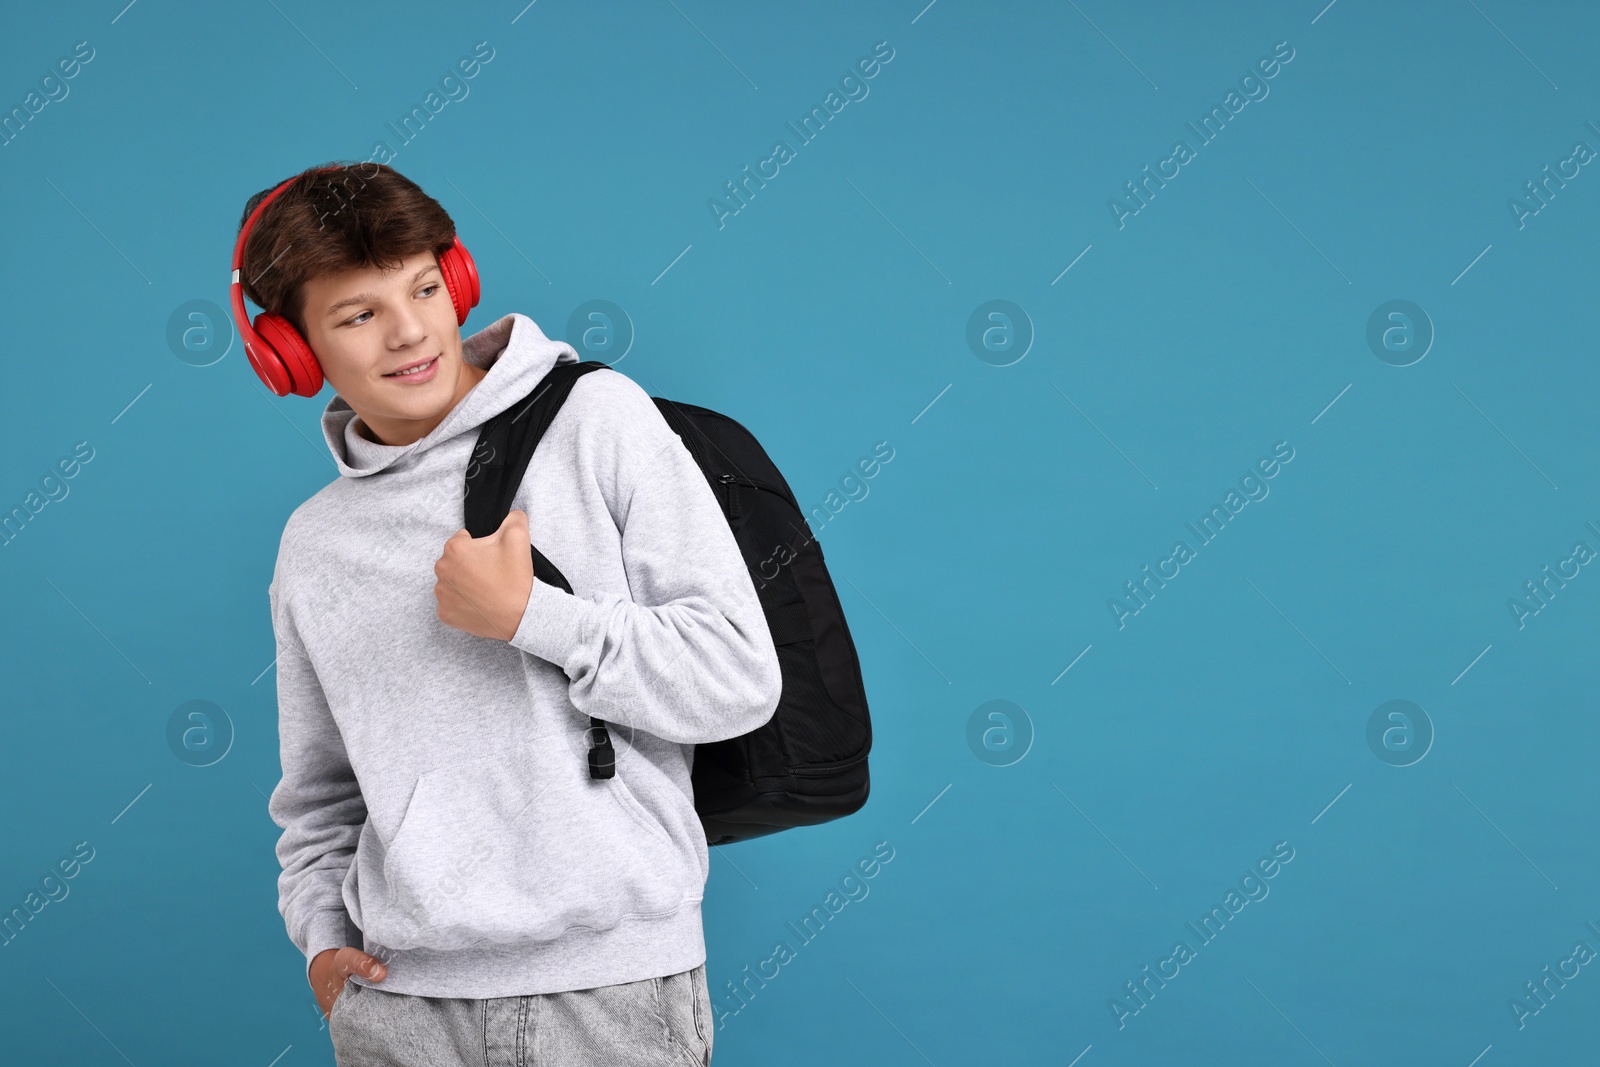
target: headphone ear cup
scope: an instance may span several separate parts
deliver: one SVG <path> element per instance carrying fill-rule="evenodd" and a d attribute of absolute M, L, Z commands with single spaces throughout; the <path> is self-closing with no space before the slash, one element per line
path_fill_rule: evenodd
<path fill-rule="evenodd" d="M 457 235 L 451 247 L 439 258 L 440 269 L 453 305 L 459 325 L 464 324 L 470 310 L 478 304 L 480 297 L 480 283 L 475 263 Z"/>
<path fill-rule="evenodd" d="M 286 373 L 289 380 L 289 390 L 300 396 L 313 397 L 321 390 L 324 378 L 320 365 L 306 342 L 284 316 L 264 312 L 254 321 L 254 329 L 269 351 L 261 354 L 264 361 L 274 362 Z"/>
<path fill-rule="evenodd" d="M 239 327 L 244 340 L 247 359 L 261 381 L 277 396 L 282 397 L 291 391 L 293 384 L 290 374 L 273 348 L 250 324 L 247 317 Z M 264 315 L 258 318 L 256 327 L 263 325 Z"/>

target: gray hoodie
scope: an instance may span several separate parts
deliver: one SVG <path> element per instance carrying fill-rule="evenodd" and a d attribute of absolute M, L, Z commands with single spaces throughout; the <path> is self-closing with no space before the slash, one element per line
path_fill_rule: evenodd
<path fill-rule="evenodd" d="M 438 620 L 434 568 L 446 539 L 463 526 L 463 480 L 480 424 L 524 398 L 552 366 L 578 359 L 571 345 L 547 339 L 532 320 L 513 313 L 464 341 L 465 360 L 489 371 L 429 435 L 408 446 L 378 445 L 354 431 L 355 412 L 335 395 L 321 421 L 341 476 L 296 508 L 284 527 L 269 597 L 276 642 L 282 775 L 268 806 L 279 827 L 279 907 L 292 942 L 310 959 L 325 949 L 353 944 L 387 963 L 382 989 L 417 995 L 485 998 L 583 989 L 679 973 L 706 961 L 700 905 L 709 868 L 707 844 L 692 801 L 692 746 L 742 735 L 770 719 L 780 698 L 781 672 L 754 586 L 710 485 L 643 388 L 609 367 L 580 377 L 535 454 L 512 506 L 528 514 L 531 539 L 571 582 L 573 595 L 536 579 L 520 625 L 510 642 L 473 636 Z M 617 754 L 614 778 L 590 780 L 587 761 L 590 715 L 608 722 Z"/>

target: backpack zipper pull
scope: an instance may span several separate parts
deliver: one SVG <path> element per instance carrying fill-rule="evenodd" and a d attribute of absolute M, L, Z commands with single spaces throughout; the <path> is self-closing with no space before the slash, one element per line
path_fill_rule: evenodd
<path fill-rule="evenodd" d="M 727 515 L 730 523 L 736 521 L 740 515 L 737 491 L 734 487 L 735 475 L 725 473 L 719 476 L 719 480 L 724 486 L 727 499 Z"/>

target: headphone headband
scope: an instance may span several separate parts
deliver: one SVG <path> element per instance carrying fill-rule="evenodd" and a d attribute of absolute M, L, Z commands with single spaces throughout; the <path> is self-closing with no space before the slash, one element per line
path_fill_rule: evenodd
<path fill-rule="evenodd" d="M 256 222 L 266 207 L 302 175 L 297 174 L 282 182 L 260 201 L 241 227 L 232 256 L 230 278 L 230 303 L 233 317 L 242 339 L 248 360 L 262 380 L 279 396 L 287 395 L 292 384 L 281 369 L 281 361 L 275 363 L 265 358 L 258 349 L 267 348 L 253 326 L 245 309 L 241 273 L 243 251 Z M 313 174 L 342 169 L 336 165 L 317 169 Z M 319 367 L 316 386 L 320 390 L 321 378 Z"/>

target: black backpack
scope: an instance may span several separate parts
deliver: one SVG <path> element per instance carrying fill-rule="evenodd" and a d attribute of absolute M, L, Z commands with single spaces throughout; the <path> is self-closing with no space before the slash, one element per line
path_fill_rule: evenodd
<path fill-rule="evenodd" d="M 822 552 L 785 480 L 754 436 L 736 420 L 702 407 L 655 397 L 651 398 L 708 479 L 747 564 L 767 619 L 782 671 L 782 696 L 771 720 L 746 735 L 694 747 L 692 772 L 694 800 L 709 846 L 732 843 L 799 826 L 814 825 L 854 813 L 864 805 L 869 793 L 868 761 L 871 727 L 859 660 Z M 540 439 L 581 374 L 610 367 L 601 361 L 585 361 L 555 366 L 526 398 L 484 424 L 466 473 L 465 527 L 474 538 L 495 532 L 504 520 Z M 614 774 L 614 750 L 604 721 L 590 717 L 590 777 L 607 779 Z M 537 578 L 571 593 L 570 583 L 536 546 L 530 546 Z"/>

